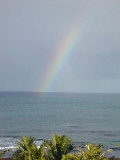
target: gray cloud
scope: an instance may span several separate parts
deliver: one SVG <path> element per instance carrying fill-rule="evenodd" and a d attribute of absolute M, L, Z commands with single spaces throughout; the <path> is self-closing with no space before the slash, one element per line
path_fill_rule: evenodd
<path fill-rule="evenodd" d="M 71 52 L 64 65 L 51 86 L 51 91 L 66 91 L 85 92 L 89 91 L 94 92 L 119 92 L 120 88 L 118 87 L 120 78 L 120 65 L 119 61 L 120 57 L 120 24 L 119 20 L 120 16 L 120 0 L 90 0 L 77 0 L 73 2 L 73 0 L 64 0 L 58 1 L 52 0 L 38 1 L 27 0 L 15 1 L 16 0 L 7 1 L 1 0 L 0 3 L 0 90 L 35 90 L 41 85 L 44 78 L 49 69 L 50 64 L 53 63 L 56 49 L 59 45 L 71 26 L 75 24 L 79 26 L 80 30 L 80 35 L 75 47 Z"/>

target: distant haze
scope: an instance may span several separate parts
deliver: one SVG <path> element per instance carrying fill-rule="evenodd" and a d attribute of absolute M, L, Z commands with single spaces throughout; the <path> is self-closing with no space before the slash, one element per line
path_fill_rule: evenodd
<path fill-rule="evenodd" d="M 55 56 L 56 56 L 56 48 L 60 46 L 62 40 L 72 25 L 78 25 L 80 30 L 80 34 L 76 45 L 66 60 L 62 68 L 54 79 L 49 91 L 54 92 L 120 92 L 120 0 L 49 0 L 0 0 L 0 91 L 40 91 L 41 86 L 43 85 L 44 79 L 47 74 Z"/>

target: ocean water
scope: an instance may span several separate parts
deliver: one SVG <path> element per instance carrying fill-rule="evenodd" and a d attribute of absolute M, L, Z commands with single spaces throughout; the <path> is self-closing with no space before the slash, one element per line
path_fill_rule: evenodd
<path fill-rule="evenodd" d="M 80 144 L 88 142 L 95 143 L 101 143 L 106 146 L 116 148 L 117 144 L 120 144 L 120 94 L 106 94 L 101 94 L 103 93 L 95 94 L 68 93 L 50 93 L 16 92 L 0 92 L 0 149 L 7 148 L 14 148 L 20 137 L 24 135 L 27 136 L 34 136 L 36 139 L 36 143 L 39 144 L 42 139 L 46 139 L 50 138 L 51 134 L 55 133 L 60 134 L 64 134 L 72 138 L 73 142 Z"/>

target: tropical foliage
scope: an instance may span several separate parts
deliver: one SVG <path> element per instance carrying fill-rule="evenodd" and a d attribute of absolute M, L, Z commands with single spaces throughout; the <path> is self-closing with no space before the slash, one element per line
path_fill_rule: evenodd
<path fill-rule="evenodd" d="M 77 152 L 73 152 L 72 150 L 73 148 L 72 143 L 70 139 L 64 135 L 61 136 L 59 135 L 54 134 L 50 140 L 47 140 L 43 142 L 39 148 L 37 148 L 33 137 L 22 137 L 19 143 L 18 144 L 18 148 L 16 152 L 13 156 L 12 159 L 15 160 L 108 160 L 106 157 L 106 153 L 107 153 L 111 150 L 103 151 L 102 145 L 87 144 L 84 149 L 80 148 L 79 147 Z"/>
<path fill-rule="evenodd" d="M 78 148 L 78 152 L 77 152 L 73 154 L 68 154 L 63 156 L 62 160 L 109 160 L 104 156 L 111 150 L 103 151 L 102 145 L 98 145 L 88 144 L 85 146 L 85 149 Z"/>
<path fill-rule="evenodd" d="M 46 158 L 47 160 L 51 159 L 49 160 L 61 160 L 62 156 L 70 152 L 73 148 L 71 142 L 71 140 L 65 136 L 64 135 L 60 136 L 55 134 L 53 135 L 52 136 L 51 140 L 48 140 L 44 142 L 43 143 L 40 148 L 41 153 L 42 157 Z"/>
<path fill-rule="evenodd" d="M 39 154 L 36 144 L 34 142 L 34 138 L 32 137 L 28 137 L 22 136 L 24 137 L 21 137 L 20 143 L 19 141 L 17 145 L 18 149 L 17 152 L 14 154 L 12 158 L 16 160 L 37 160 L 39 156 Z"/>

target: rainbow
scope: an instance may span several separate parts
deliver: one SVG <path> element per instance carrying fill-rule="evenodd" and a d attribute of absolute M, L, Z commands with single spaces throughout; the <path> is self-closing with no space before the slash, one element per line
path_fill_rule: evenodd
<path fill-rule="evenodd" d="M 54 80 L 59 73 L 60 71 L 63 67 L 66 61 L 66 60 L 68 57 L 72 52 L 72 51 L 75 47 L 79 38 L 79 28 L 76 26 L 72 26 L 69 31 L 64 37 L 64 39 L 57 49 L 56 54 L 56 55 L 53 59 L 53 60 L 45 77 L 44 82 L 42 85 L 41 89 L 40 87 L 40 92 L 48 92 L 50 91 L 50 87 L 51 87 L 54 81 Z"/>

